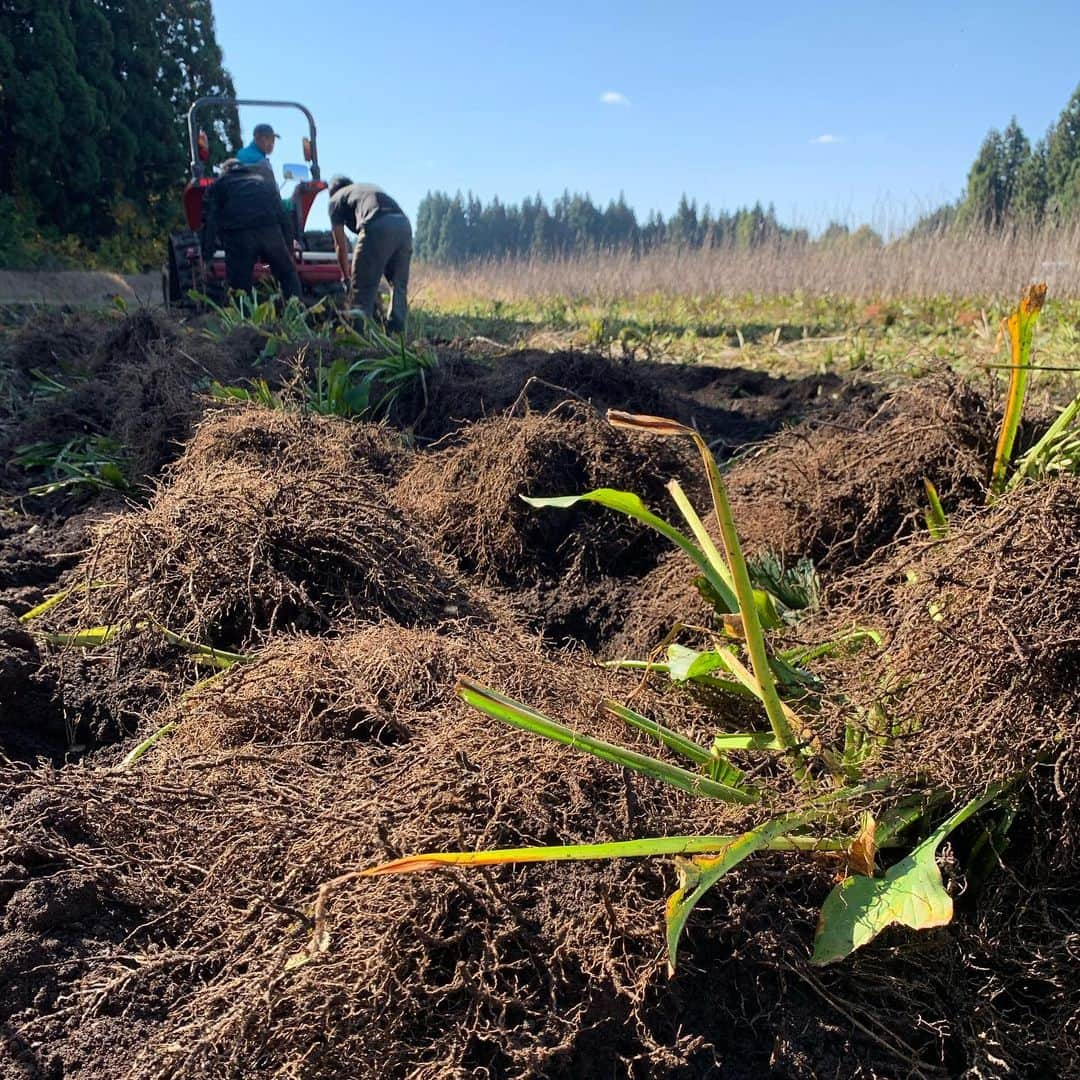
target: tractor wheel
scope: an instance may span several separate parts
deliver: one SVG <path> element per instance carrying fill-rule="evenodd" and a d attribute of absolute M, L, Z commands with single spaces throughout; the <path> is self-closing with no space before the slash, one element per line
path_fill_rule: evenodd
<path fill-rule="evenodd" d="M 171 234 L 169 239 L 168 260 L 163 272 L 163 290 L 166 306 L 189 306 L 191 302 L 188 291 L 198 287 L 199 251 L 199 238 L 192 232 Z"/>

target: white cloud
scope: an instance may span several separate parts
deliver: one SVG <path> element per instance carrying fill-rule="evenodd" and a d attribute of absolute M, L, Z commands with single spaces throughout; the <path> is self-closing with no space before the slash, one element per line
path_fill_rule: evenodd
<path fill-rule="evenodd" d="M 815 137 L 810 140 L 811 144 L 827 145 L 841 143 L 845 141 L 845 137 L 827 133 Z"/>
<path fill-rule="evenodd" d="M 629 106 L 630 102 L 629 98 L 621 92 L 611 90 L 603 92 L 600 96 L 600 100 L 604 105 L 621 106 Z"/>

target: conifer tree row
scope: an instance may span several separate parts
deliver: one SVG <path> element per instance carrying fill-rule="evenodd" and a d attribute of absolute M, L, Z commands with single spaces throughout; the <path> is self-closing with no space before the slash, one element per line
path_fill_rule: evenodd
<path fill-rule="evenodd" d="M 414 246 L 419 258 L 450 265 L 471 259 L 534 256 L 546 257 L 598 250 L 622 250 L 643 251 L 666 245 L 685 248 L 736 246 L 746 248 L 780 240 L 806 241 L 807 233 L 780 225 L 773 207 L 763 208 L 760 204 L 731 213 L 713 213 L 707 204 L 700 212 L 696 203 L 683 196 L 674 214 L 668 219 L 653 211 L 642 224 L 622 194 L 601 210 L 588 195 L 564 193 L 548 207 L 541 196 L 524 199 L 521 204 L 505 204 L 496 197 L 485 206 L 472 194 L 429 192 L 420 204 L 416 222 Z"/>

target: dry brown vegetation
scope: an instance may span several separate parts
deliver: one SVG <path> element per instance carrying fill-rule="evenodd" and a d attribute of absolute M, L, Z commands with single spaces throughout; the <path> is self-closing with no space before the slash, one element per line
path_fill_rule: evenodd
<path fill-rule="evenodd" d="M 466 296 L 509 302 L 541 296 L 560 296 L 612 301 L 658 292 L 682 296 L 807 294 L 862 298 L 979 297 L 1013 299 L 1019 281 L 1048 280 L 1052 295 L 1060 299 L 1080 297 L 1080 223 L 1032 231 L 1020 229 L 968 235 L 953 233 L 901 240 L 881 246 L 845 242 L 802 244 L 782 241 L 752 249 L 663 250 L 639 256 L 629 253 L 600 253 L 568 257 L 481 262 L 450 270 L 425 265 L 416 276 L 421 297 Z"/>

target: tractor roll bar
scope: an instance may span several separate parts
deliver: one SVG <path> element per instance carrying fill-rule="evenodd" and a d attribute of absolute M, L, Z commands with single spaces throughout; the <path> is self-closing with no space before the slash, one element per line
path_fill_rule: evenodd
<path fill-rule="evenodd" d="M 311 165 L 312 178 L 317 181 L 322 179 L 318 163 L 316 128 L 314 117 L 307 107 L 298 102 L 248 99 L 237 99 L 221 96 L 208 96 L 197 99 L 191 106 L 187 115 L 187 120 L 191 157 L 192 178 L 198 179 L 204 175 L 204 165 L 198 158 L 196 113 L 202 108 L 211 106 L 242 107 L 295 108 L 302 112 L 308 121 L 312 160 Z"/>

